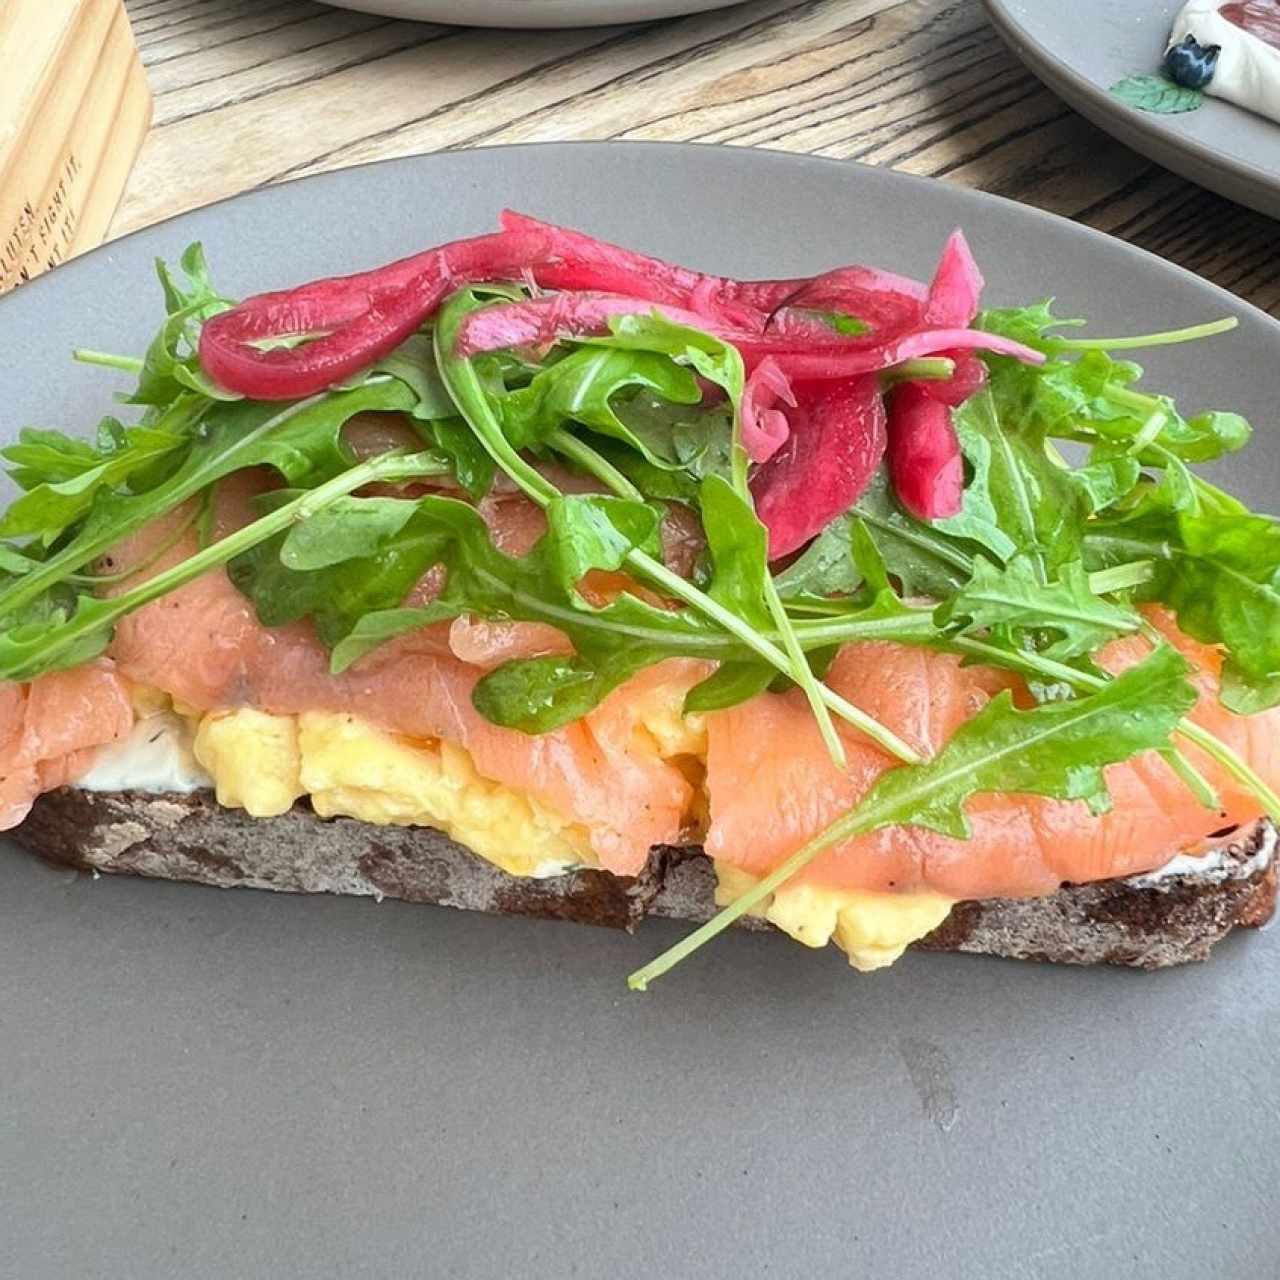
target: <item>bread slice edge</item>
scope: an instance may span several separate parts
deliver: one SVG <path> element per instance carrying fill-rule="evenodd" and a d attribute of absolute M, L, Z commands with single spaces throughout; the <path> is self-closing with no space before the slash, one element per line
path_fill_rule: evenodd
<path fill-rule="evenodd" d="M 543 917 L 634 929 L 648 916 L 696 922 L 714 915 L 714 872 L 698 848 L 656 847 L 639 876 L 626 878 L 587 869 L 541 880 L 510 876 L 432 828 L 379 826 L 348 818 L 319 819 L 304 801 L 280 817 L 256 818 L 219 806 L 211 793 L 99 792 L 64 787 L 39 798 L 25 822 L 8 834 L 23 847 L 52 863 L 105 874 L 129 874 L 215 886 L 383 897 L 485 912 Z M 1208 958 L 1213 946 L 1235 927 L 1259 927 L 1273 916 L 1277 895 L 1276 829 L 1262 819 L 1212 841 L 1200 856 L 1177 858 L 1156 874 L 1063 887 L 1049 897 L 963 901 L 916 947 L 1070 964 L 1117 964 L 1151 970 Z M 746 917 L 745 928 L 771 929 L 764 921 Z"/>

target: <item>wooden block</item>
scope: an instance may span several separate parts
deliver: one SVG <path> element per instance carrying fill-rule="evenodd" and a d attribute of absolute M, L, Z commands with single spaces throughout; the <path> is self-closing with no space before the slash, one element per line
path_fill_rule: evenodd
<path fill-rule="evenodd" d="M 101 241 L 150 120 L 151 99 L 122 0 L 4 0 L 0 8 L 0 62 L 17 73 L 0 81 L 0 292 Z"/>

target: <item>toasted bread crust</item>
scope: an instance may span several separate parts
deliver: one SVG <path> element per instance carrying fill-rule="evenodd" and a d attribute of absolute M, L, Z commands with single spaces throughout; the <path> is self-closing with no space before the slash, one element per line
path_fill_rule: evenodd
<path fill-rule="evenodd" d="M 217 886 L 367 895 L 499 913 L 538 916 L 633 929 L 648 915 L 696 922 L 714 914 L 714 878 L 709 861 L 697 849 L 655 848 L 642 874 L 629 879 L 590 869 L 541 880 L 511 877 L 430 828 L 382 827 L 344 818 L 321 820 L 302 802 L 280 818 L 258 819 L 219 806 L 208 791 L 189 795 L 86 791 L 66 788 L 42 796 L 13 837 L 32 852 L 54 863 L 110 874 L 134 874 Z M 1213 868 L 1064 888 L 1049 897 L 960 902 L 941 926 L 916 945 L 926 948 L 1075 964 L 1110 963 L 1153 969 L 1207 958 L 1213 945 L 1234 927 L 1257 927 L 1272 917 L 1277 891 L 1276 831 L 1263 820 L 1224 839 Z M 746 927 L 770 928 L 760 920 L 744 919 Z"/>

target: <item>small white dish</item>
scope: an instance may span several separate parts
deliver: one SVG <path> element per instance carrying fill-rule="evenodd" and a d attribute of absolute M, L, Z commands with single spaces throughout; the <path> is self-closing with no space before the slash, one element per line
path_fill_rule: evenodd
<path fill-rule="evenodd" d="M 397 18 L 457 25 L 517 28 L 547 28 L 596 26 L 667 18 L 728 7 L 742 0 L 460 0 L 327 0 L 334 6 Z"/>

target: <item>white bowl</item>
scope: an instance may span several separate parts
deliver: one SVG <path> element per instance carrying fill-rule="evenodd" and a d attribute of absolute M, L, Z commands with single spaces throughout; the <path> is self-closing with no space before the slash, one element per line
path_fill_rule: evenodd
<path fill-rule="evenodd" d="M 665 18 L 729 7 L 743 0 L 327 0 L 338 7 L 398 18 L 458 25 L 519 28 L 585 27 Z"/>

